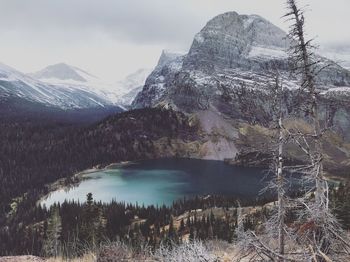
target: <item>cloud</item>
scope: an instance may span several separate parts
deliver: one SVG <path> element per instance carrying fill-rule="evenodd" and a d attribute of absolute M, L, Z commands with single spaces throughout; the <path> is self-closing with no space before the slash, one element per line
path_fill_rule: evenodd
<path fill-rule="evenodd" d="M 259 14 L 286 31 L 288 26 L 281 17 L 285 11 L 284 6 L 284 1 L 278 0 L 0 0 L 0 33 L 1 37 L 0 46 L 0 61 L 10 64 L 22 70 L 31 71 L 38 69 L 47 63 L 64 62 L 71 62 L 78 66 L 92 69 L 101 73 L 108 72 L 110 78 L 125 74 L 133 67 L 135 71 L 140 66 L 153 67 L 162 49 L 186 50 L 190 47 L 193 37 L 205 24 L 211 18 L 221 13 L 229 11 L 236 11 L 242 14 Z M 350 2 L 346 0 L 321 1 L 317 0 L 299 0 L 300 4 L 310 4 L 312 10 L 307 13 L 307 26 L 310 37 L 318 36 L 319 43 L 350 44 L 350 37 L 345 28 L 350 22 L 350 17 L 347 13 L 350 8 Z M 124 60 L 128 57 L 133 57 L 132 62 Z M 139 56 L 139 63 L 135 54 Z"/>
<path fill-rule="evenodd" d="M 130 41 L 149 44 L 172 43 L 177 44 L 183 42 L 184 38 L 190 37 L 193 31 L 197 29 L 198 24 L 192 9 L 188 9 L 183 1 L 151 0 L 78 0 L 13 0 L 9 1 L 1 1 L 0 29 L 10 31 L 21 31 L 25 34 L 40 35 L 46 35 L 52 38 L 68 37 L 75 38 L 83 38 L 96 32 L 102 32 L 120 41 Z"/>

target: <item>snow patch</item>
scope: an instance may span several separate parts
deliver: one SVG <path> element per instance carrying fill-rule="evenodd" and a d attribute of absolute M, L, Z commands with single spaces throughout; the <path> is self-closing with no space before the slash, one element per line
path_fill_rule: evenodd
<path fill-rule="evenodd" d="M 199 43 L 203 43 L 205 39 L 204 38 L 201 33 L 198 33 L 197 35 L 196 33 L 195 40 L 196 41 Z"/>
<path fill-rule="evenodd" d="M 254 46 L 252 46 L 251 50 L 248 56 L 249 58 L 253 58 L 276 59 L 286 59 L 288 56 L 287 52 L 283 49 L 278 48 L 274 47 Z"/>

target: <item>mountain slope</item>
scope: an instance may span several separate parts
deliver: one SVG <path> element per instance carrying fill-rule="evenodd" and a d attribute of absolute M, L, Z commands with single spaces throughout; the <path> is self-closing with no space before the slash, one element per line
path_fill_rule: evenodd
<path fill-rule="evenodd" d="M 79 88 L 74 88 L 68 85 L 47 83 L 33 78 L 5 65 L 0 64 L 0 98 L 20 98 L 24 100 L 62 109 L 70 109 L 93 108 L 111 106 L 114 104 L 105 97 L 101 96 L 95 92 L 94 92 L 83 87 Z"/>
<path fill-rule="evenodd" d="M 147 80 L 142 92 L 137 96 L 133 103 L 134 108 L 149 106 L 153 106 L 161 102 L 170 103 L 182 110 L 189 111 L 207 109 L 213 106 L 220 110 L 228 105 L 219 100 L 230 98 L 234 99 L 235 94 L 241 87 L 248 92 L 253 91 L 265 93 L 269 86 L 273 81 L 275 69 L 279 70 L 289 89 L 297 89 L 298 79 L 290 80 L 289 67 L 286 50 L 290 43 L 286 40 L 286 33 L 263 18 L 256 15 L 240 15 L 234 12 L 230 12 L 215 17 L 195 36 L 189 53 L 177 59 L 169 57 L 166 62 L 162 62 L 163 53 L 156 68 Z M 319 77 L 319 84 L 321 89 L 326 90 L 336 87 L 350 86 L 350 72 L 339 66 L 333 65 L 322 72 Z M 326 63 L 328 59 L 320 57 Z"/>
<path fill-rule="evenodd" d="M 31 74 L 30 75 L 34 78 L 42 80 L 45 79 L 50 79 L 69 80 L 87 82 L 87 78 L 86 80 L 82 75 L 90 76 L 88 77 L 90 78 L 97 78 L 80 69 L 76 67 L 72 67 L 64 63 L 60 63 L 55 65 L 51 65 L 35 73 Z"/>
<path fill-rule="evenodd" d="M 51 65 L 35 73 L 30 74 L 28 75 L 48 85 L 52 85 L 71 90 L 78 92 L 88 93 L 98 97 L 102 100 L 101 106 L 106 105 L 117 105 L 119 96 L 118 91 L 113 84 L 106 83 L 97 77 L 79 68 L 63 63 L 58 63 L 60 64 Z"/>
<path fill-rule="evenodd" d="M 85 91 L 96 94 L 101 98 L 105 100 L 110 104 L 120 105 L 122 107 L 130 105 L 132 101 L 143 86 L 146 78 L 152 70 L 146 69 L 140 69 L 126 77 L 126 78 L 115 83 L 108 83 L 93 75 L 79 68 L 62 63 L 59 64 L 51 65 L 35 73 L 29 74 L 34 78 L 46 83 L 73 89 Z"/>
<path fill-rule="evenodd" d="M 142 89 L 145 83 L 146 79 L 151 72 L 153 70 L 149 69 L 140 69 L 135 72 L 129 75 L 124 79 L 116 83 L 116 88 L 118 95 L 118 100 L 117 98 L 118 103 L 124 106 L 130 106 L 132 102 L 136 96 Z"/>

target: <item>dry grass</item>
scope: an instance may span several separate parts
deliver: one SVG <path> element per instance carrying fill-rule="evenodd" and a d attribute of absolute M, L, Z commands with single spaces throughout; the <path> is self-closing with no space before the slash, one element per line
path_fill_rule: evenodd
<path fill-rule="evenodd" d="M 96 256 L 94 254 L 90 253 L 91 254 L 85 254 L 83 257 L 71 259 L 65 259 L 61 257 L 54 258 L 50 258 L 45 261 L 50 262 L 83 262 L 95 262 L 96 260 Z"/>

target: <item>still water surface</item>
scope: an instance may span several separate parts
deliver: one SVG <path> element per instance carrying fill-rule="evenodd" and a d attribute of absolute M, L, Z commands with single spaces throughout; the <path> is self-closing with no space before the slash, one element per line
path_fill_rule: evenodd
<path fill-rule="evenodd" d="M 113 200 L 149 205 L 151 204 L 160 205 L 164 204 L 169 205 L 175 200 L 185 197 L 191 197 L 197 195 L 217 194 L 235 196 L 242 198 L 258 197 L 260 191 L 266 184 L 266 172 L 260 168 L 235 167 L 220 161 L 197 160 L 191 159 L 159 159 L 136 162 L 123 166 L 116 166 L 110 169 L 84 175 L 89 179 L 83 181 L 76 187 L 69 189 L 62 189 L 52 192 L 47 199 L 44 200 L 40 203 L 49 206 L 56 202 L 62 203 L 65 200 L 73 200 L 83 202 L 86 200 L 86 195 L 91 192 L 95 200 L 105 202 L 109 202 Z"/>

